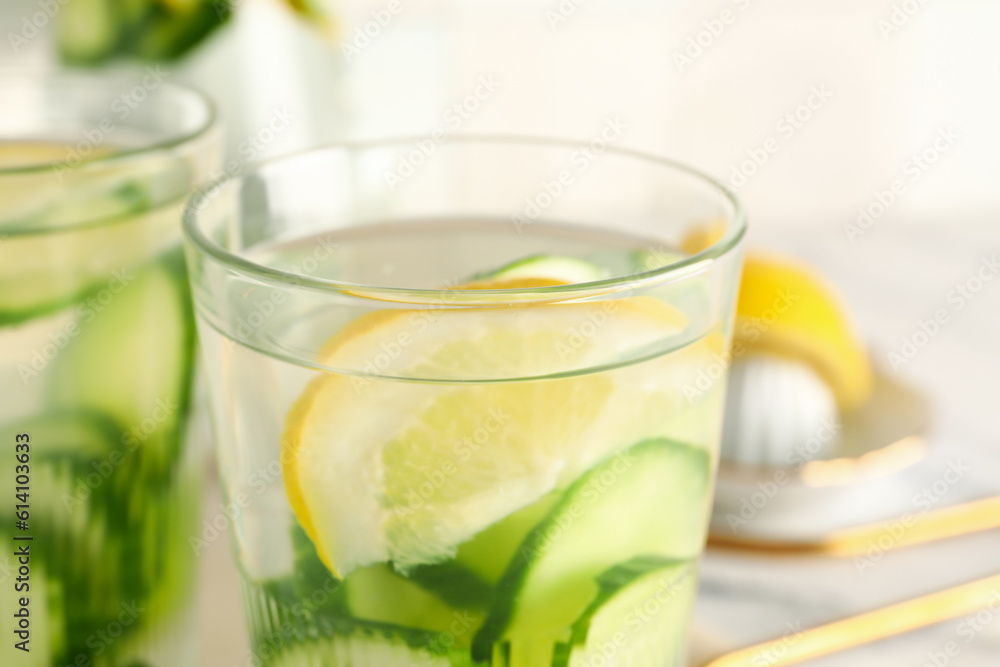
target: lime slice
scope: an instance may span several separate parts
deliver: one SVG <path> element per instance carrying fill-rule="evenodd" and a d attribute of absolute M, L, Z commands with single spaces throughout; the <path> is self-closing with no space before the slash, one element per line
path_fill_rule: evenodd
<path fill-rule="evenodd" d="M 391 560 L 400 571 L 453 558 L 459 545 L 503 518 L 566 486 L 601 459 L 641 439 L 662 433 L 671 410 L 684 403 L 674 375 L 626 366 L 609 372 L 518 382 L 459 382 L 468 377 L 513 378 L 545 375 L 566 367 L 557 350 L 572 350 L 575 368 L 589 368 L 598 360 L 659 343 L 682 332 L 688 321 L 674 308 L 650 296 L 619 298 L 612 309 L 604 302 L 520 306 L 515 309 L 452 309 L 435 311 L 433 322 L 414 328 L 414 311 L 380 311 L 358 319 L 328 341 L 317 361 L 334 368 L 357 368 L 392 349 L 392 364 L 382 375 L 455 380 L 423 383 L 331 374 L 315 378 L 289 412 L 282 444 L 285 487 L 291 506 L 328 567 L 340 577 L 361 566 Z M 600 312 L 604 322 L 581 338 L 578 326 Z M 504 287 L 519 287 L 517 279 L 504 279 Z"/>

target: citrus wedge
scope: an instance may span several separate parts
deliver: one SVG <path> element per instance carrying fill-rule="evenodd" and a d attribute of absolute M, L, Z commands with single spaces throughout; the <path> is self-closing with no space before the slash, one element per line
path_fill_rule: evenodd
<path fill-rule="evenodd" d="M 683 331 L 688 320 L 672 307 L 652 297 L 636 296 L 611 301 L 425 311 L 387 310 L 365 315 L 342 329 L 321 350 L 318 361 L 331 368 L 362 368 L 381 358 L 377 377 L 326 373 L 312 381 L 290 411 L 282 441 L 282 462 L 287 495 L 295 514 L 329 568 L 339 577 L 367 564 L 390 561 L 401 571 L 454 557 L 457 546 L 504 517 L 569 484 L 598 461 L 640 439 L 662 433 L 671 410 L 684 402 L 677 375 L 633 370 L 632 365 L 601 373 L 576 373 L 657 345 Z M 534 278 L 504 279 L 500 288 L 532 286 Z M 475 283 L 474 287 L 497 289 L 499 284 Z"/>
<path fill-rule="evenodd" d="M 737 319 L 734 344 L 743 345 L 746 350 L 762 352 L 786 358 L 803 360 L 810 364 L 832 389 L 841 410 L 850 410 L 864 402 L 870 394 L 873 381 L 872 370 L 861 339 L 855 332 L 836 291 L 809 267 L 799 262 L 774 256 L 748 255 L 745 259 L 737 308 Z"/>

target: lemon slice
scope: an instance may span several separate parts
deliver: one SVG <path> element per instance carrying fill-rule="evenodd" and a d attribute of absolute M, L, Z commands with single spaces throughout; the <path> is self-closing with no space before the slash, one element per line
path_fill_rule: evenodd
<path fill-rule="evenodd" d="M 749 254 L 745 257 L 737 306 L 737 317 L 733 343 L 734 357 L 748 350 L 808 363 L 833 391 L 838 407 L 843 411 L 850 411 L 864 402 L 872 392 L 873 374 L 867 354 L 835 289 L 810 267 L 801 262 L 771 254 Z M 693 254 L 704 250 L 720 239 L 725 231 L 722 221 L 716 220 L 692 228 L 681 243 L 685 251 Z"/>
<path fill-rule="evenodd" d="M 850 410 L 864 402 L 870 394 L 873 382 L 872 372 L 866 351 L 834 289 L 826 284 L 810 267 L 798 262 L 773 256 L 749 255 L 745 260 L 738 302 L 734 346 L 742 345 L 745 350 L 763 352 L 786 358 L 804 360 L 814 368 L 832 389 L 842 411 Z"/>
<path fill-rule="evenodd" d="M 568 368 L 585 369 L 663 342 L 685 330 L 687 317 L 653 297 L 637 296 L 602 302 L 518 306 L 514 308 L 470 308 L 432 311 L 432 319 L 420 320 L 428 311 L 388 310 L 365 315 L 340 331 L 323 348 L 317 361 L 333 368 L 361 368 L 371 359 L 393 357 L 376 378 L 327 373 L 311 382 L 288 414 L 282 445 L 282 461 L 287 495 L 295 514 L 329 568 L 340 577 L 364 565 L 391 560 L 400 570 L 453 557 L 458 545 L 504 517 L 571 483 L 594 463 L 640 439 L 665 433 L 668 416 L 685 405 L 678 375 L 629 366 L 603 372 L 515 382 L 462 382 L 469 378 L 509 379 L 552 375 Z M 503 279 L 503 289 L 535 284 L 535 279 Z M 395 381 L 384 376 L 446 380 L 433 382 Z M 496 289 L 498 284 L 476 283 L 474 287 Z"/>
<path fill-rule="evenodd" d="M 719 241 L 724 235 L 726 231 L 726 223 L 724 219 L 712 219 L 692 225 L 688 228 L 681 242 L 681 249 L 690 256 L 707 249 Z"/>
<path fill-rule="evenodd" d="M 0 168 L 4 169 L 13 168 L 27 168 L 66 160 L 69 153 L 68 146 L 53 142 L 5 142 L 0 142 Z"/>

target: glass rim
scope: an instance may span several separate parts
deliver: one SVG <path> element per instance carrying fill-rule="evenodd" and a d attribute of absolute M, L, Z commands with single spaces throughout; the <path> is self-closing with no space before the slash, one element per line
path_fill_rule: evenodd
<path fill-rule="evenodd" d="M 194 142 L 212 132 L 218 125 L 218 109 L 211 97 L 193 86 L 164 81 L 156 87 L 170 95 L 182 94 L 196 100 L 205 111 L 205 118 L 191 130 L 177 132 L 166 138 L 108 154 L 82 158 L 76 169 L 106 164 L 115 166 L 159 152 L 166 151 Z M 0 85 L 20 80 L 36 86 L 51 81 L 76 81 L 109 87 L 113 86 L 133 84 L 142 78 L 134 73 L 106 73 L 65 71 L 46 69 L 36 70 L 6 67 L 0 69 Z M 62 163 L 58 159 L 17 166 L 0 167 L 0 177 L 26 175 L 45 172 Z M 9 140 L 0 135 L 0 142 Z"/>
<path fill-rule="evenodd" d="M 498 306 L 497 297 L 534 296 L 543 299 L 556 298 L 569 294 L 580 297 L 595 293 L 607 293 L 651 283 L 670 275 L 687 275 L 708 266 L 735 250 L 746 234 L 747 216 L 745 208 L 734 192 L 719 180 L 695 168 L 669 158 L 633 149 L 610 146 L 604 152 L 643 161 L 692 176 L 711 188 L 732 206 L 731 222 L 722 236 L 705 249 L 685 258 L 648 270 L 592 281 L 546 286 L 466 290 L 459 288 L 413 288 L 363 284 L 317 277 L 270 267 L 225 249 L 207 237 L 199 227 L 199 215 L 208 200 L 223 188 L 246 180 L 272 166 L 289 163 L 303 157 L 338 151 L 354 151 L 398 145 L 408 145 L 425 138 L 422 134 L 371 140 L 338 142 L 290 153 L 258 162 L 238 174 L 229 174 L 195 191 L 186 204 L 182 218 L 183 234 L 196 250 L 213 258 L 225 267 L 270 282 L 334 294 L 349 294 L 360 298 L 407 304 L 447 304 L 469 306 Z M 459 134 L 447 138 L 443 143 L 499 143 L 511 146 L 576 148 L 580 140 L 513 134 Z"/>

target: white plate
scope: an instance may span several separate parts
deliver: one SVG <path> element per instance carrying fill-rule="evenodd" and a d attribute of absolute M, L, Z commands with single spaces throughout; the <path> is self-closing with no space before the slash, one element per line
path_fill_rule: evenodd
<path fill-rule="evenodd" d="M 905 510 L 910 497 L 911 474 L 927 454 L 927 445 L 923 435 L 928 427 L 930 407 L 924 394 L 877 368 L 872 396 L 863 406 L 845 416 L 830 458 L 814 460 L 793 466 L 748 465 L 721 460 L 710 527 L 710 537 L 719 542 L 747 541 L 815 541 L 836 530 L 896 515 Z"/>

